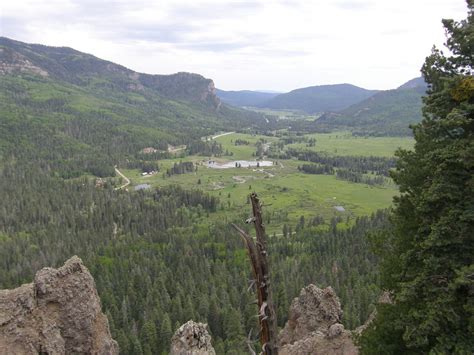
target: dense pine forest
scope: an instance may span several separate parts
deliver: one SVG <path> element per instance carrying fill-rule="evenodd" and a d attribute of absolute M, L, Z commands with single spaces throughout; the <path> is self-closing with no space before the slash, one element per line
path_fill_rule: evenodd
<path fill-rule="evenodd" d="M 39 268 L 50 265 L 59 265 L 72 254 L 78 254 L 89 267 L 94 277 L 115 338 L 124 354 L 149 354 L 167 352 L 172 333 L 181 324 L 190 319 L 208 322 L 218 353 L 240 353 L 246 350 L 245 339 L 248 331 L 256 326 L 252 292 L 248 291 L 250 275 L 246 253 L 239 238 L 230 227 L 230 222 L 241 223 L 248 215 L 247 211 L 226 221 L 209 224 L 209 218 L 217 210 L 225 207 L 219 200 L 197 191 L 186 191 L 176 187 L 163 188 L 157 191 L 130 193 L 115 191 L 112 187 L 96 188 L 93 180 L 86 177 L 67 181 L 53 176 L 34 165 L 17 165 L 13 163 L 4 165 L 0 181 L 0 225 L 4 226 L 0 235 L 0 288 L 11 288 L 30 281 Z M 366 235 L 368 230 L 381 230 L 387 226 L 387 215 L 382 211 L 372 216 L 361 218 L 350 229 L 338 230 L 336 220 L 330 221 L 327 231 L 304 220 L 292 227 L 299 232 L 271 238 L 270 247 L 274 291 L 280 327 L 285 323 L 290 302 L 306 284 L 313 283 L 323 286 L 332 285 L 340 297 L 345 311 L 344 322 L 351 329 L 363 323 L 371 312 L 380 292 L 375 258 L 370 252 Z"/>

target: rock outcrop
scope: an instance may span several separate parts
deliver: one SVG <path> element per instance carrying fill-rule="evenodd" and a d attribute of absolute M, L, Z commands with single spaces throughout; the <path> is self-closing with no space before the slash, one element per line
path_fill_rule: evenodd
<path fill-rule="evenodd" d="M 34 65 L 24 56 L 14 51 L 9 48 L 0 48 L 0 76 L 3 75 L 15 73 L 15 74 L 22 73 L 30 73 L 37 74 L 43 77 L 47 77 L 48 75 L 47 71 L 44 70 L 39 67 Z"/>
<path fill-rule="evenodd" d="M 83 354 L 118 354 L 118 346 L 111 336 L 106 316 L 101 311 L 101 307 L 94 280 L 80 258 L 74 256 L 58 269 L 50 268 L 45 268 L 37 272 L 33 283 L 23 285 L 18 288 L 10 290 L 0 290 L 0 354 Z"/>
<path fill-rule="evenodd" d="M 221 104 L 220 99 L 217 97 L 214 83 L 211 79 L 207 79 L 198 74 L 183 72 L 169 75 L 152 75 L 140 74 L 139 82 L 143 85 L 157 91 L 162 95 L 171 99 L 185 100 L 187 101 L 204 103 L 217 110 Z"/>
<path fill-rule="evenodd" d="M 279 336 L 279 355 L 287 355 L 320 354 L 349 355 L 358 354 L 358 350 L 353 342 L 350 331 L 344 329 L 344 327 L 341 323 L 342 313 L 341 305 L 337 296 L 331 287 L 321 289 L 312 284 L 302 289 L 300 296 L 294 299 L 290 307 L 289 318 L 287 323 Z"/>
<path fill-rule="evenodd" d="M 190 320 L 179 328 L 176 331 L 171 340 L 171 348 L 170 355 L 215 355 L 215 351 L 211 343 L 211 337 L 208 332 L 207 328 L 207 324 L 199 323 Z"/>

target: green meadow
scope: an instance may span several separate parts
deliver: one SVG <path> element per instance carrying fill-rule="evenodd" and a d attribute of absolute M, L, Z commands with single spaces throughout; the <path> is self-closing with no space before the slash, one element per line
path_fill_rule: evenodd
<path fill-rule="evenodd" d="M 306 137 L 315 139 L 316 143 L 314 147 L 305 147 L 304 143 L 289 144 L 288 147 L 297 148 L 305 148 L 316 151 L 326 152 L 330 154 L 337 155 L 369 156 L 392 157 L 398 148 L 409 149 L 413 148 L 414 140 L 412 137 L 362 137 L 354 136 L 349 132 L 344 132 L 329 133 L 323 134 L 319 133 L 315 134 L 307 134 Z"/>
<path fill-rule="evenodd" d="M 237 133 L 222 136 L 215 139 L 218 142 L 222 144 L 224 151 L 228 151 L 233 153 L 233 155 L 224 157 L 227 160 L 256 160 L 251 154 L 256 152 L 255 144 L 262 139 L 270 143 L 276 142 L 279 139 L 276 137 L 272 137 L 266 136 Z M 235 145 L 235 141 L 239 139 L 247 141 L 250 143 L 247 145 Z"/>
<path fill-rule="evenodd" d="M 297 166 L 303 163 L 294 159 L 276 160 L 263 158 L 274 162 L 272 166 L 264 167 L 216 169 L 208 167 L 209 157 L 189 156 L 182 158 L 160 160 L 160 172 L 150 176 L 142 176 L 139 170 L 121 170 L 131 180 L 132 186 L 145 183 L 155 187 L 170 185 L 179 185 L 185 188 L 200 189 L 220 198 L 222 206 L 214 218 L 225 218 L 229 213 L 246 215 L 250 213 L 247 199 L 248 193 L 256 191 L 265 205 L 268 233 L 281 233 L 283 224 L 295 226 L 303 215 L 306 222 L 317 215 L 323 217 L 326 224 L 334 217 L 339 217 L 339 224 L 350 225 L 357 216 L 363 216 L 391 206 L 393 196 L 397 193 L 397 187 L 388 179 L 383 186 L 372 186 L 337 179 L 335 175 L 317 175 L 301 173 Z M 411 139 L 387 137 L 355 138 L 344 132 L 339 133 L 307 135 L 316 139 L 316 147 L 307 148 L 330 153 L 336 155 L 371 155 L 389 157 L 399 147 L 409 148 L 413 144 Z M 279 138 L 236 133 L 216 138 L 230 155 L 211 159 L 221 163 L 236 160 L 255 160 L 256 142 L 262 139 L 269 143 L 275 143 Z M 166 174 L 167 169 L 180 161 L 192 161 L 197 167 L 195 172 L 170 176 Z M 235 145 L 235 139 L 248 141 L 249 145 Z M 304 146 L 304 144 L 291 144 L 286 147 Z M 335 209 L 343 206 L 344 212 Z"/>

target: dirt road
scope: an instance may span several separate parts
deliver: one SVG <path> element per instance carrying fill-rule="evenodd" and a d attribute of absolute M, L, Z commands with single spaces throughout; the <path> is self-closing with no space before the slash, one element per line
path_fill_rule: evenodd
<path fill-rule="evenodd" d="M 124 179 L 126 183 L 120 186 L 115 188 L 114 190 L 119 190 L 124 188 L 128 186 L 131 182 L 125 175 L 118 170 L 116 166 L 115 167 L 115 172 L 119 175 Z"/>

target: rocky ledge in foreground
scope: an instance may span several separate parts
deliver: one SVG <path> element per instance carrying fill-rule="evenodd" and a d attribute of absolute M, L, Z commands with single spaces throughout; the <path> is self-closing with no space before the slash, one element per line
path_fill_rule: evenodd
<path fill-rule="evenodd" d="M 280 333 L 279 338 L 280 349 L 279 350 L 279 355 L 327 354 L 336 355 L 353 355 L 358 354 L 358 350 L 352 339 L 351 332 L 345 329 L 341 323 L 342 313 L 341 305 L 337 296 L 331 287 L 321 289 L 312 284 L 302 289 L 300 296 L 293 300 L 290 307 L 289 318 L 284 328 Z"/>
<path fill-rule="evenodd" d="M 72 354 L 76 353 L 89 354 L 102 354 L 113 355 L 119 353 L 118 346 L 111 336 L 106 316 L 101 312 L 101 307 L 94 280 L 80 258 L 74 256 L 58 269 L 50 268 L 45 268 L 37 272 L 33 283 L 25 284 L 18 288 L 10 290 L 0 290 L 0 354 Z"/>
<path fill-rule="evenodd" d="M 193 322 L 195 321 L 190 320 L 177 329 L 171 341 L 171 348 L 170 355 L 216 355 L 215 351 L 211 343 L 211 337 L 208 332 L 207 328 L 207 324 Z"/>

